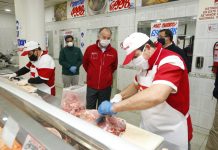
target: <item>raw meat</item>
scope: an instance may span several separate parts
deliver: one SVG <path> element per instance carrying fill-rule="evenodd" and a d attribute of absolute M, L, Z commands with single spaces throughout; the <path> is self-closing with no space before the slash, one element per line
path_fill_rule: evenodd
<path fill-rule="evenodd" d="M 112 116 L 106 116 L 104 122 L 97 124 L 96 123 L 96 119 L 100 117 L 100 115 L 97 110 L 94 109 L 92 110 L 85 109 L 85 105 L 82 102 L 77 94 L 72 91 L 66 91 L 63 96 L 62 103 L 62 109 L 67 112 L 84 120 L 88 121 L 88 122 L 93 124 L 96 125 L 104 130 L 114 134 L 118 136 L 123 132 L 124 132 L 126 128 L 126 124 L 125 120 Z"/>
<path fill-rule="evenodd" d="M 96 119 L 99 117 L 100 117 L 100 116 L 97 110 L 93 109 L 91 110 L 87 109 L 82 111 L 81 110 L 81 115 L 78 117 L 80 118 L 94 124 Z"/>
<path fill-rule="evenodd" d="M 104 120 L 103 122 L 98 124 L 99 127 L 105 130 L 118 136 L 123 132 L 126 130 L 126 124 L 125 120 L 115 117 L 106 116 L 105 118 L 105 122 Z"/>
<path fill-rule="evenodd" d="M 73 93 L 70 90 L 69 92 L 65 92 L 64 96 L 63 97 L 61 106 L 64 111 L 69 112 L 69 113 L 78 117 L 79 117 L 82 110 L 85 110 L 85 106 L 81 103 L 77 94 Z"/>
<path fill-rule="evenodd" d="M 96 125 L 104 130 L 114 134 L 118 136 L 123 132 L 124 132 L 126 128 L 126 124 L 125 120 L 112 116 L 106 116 L 105 119 L 106 120 Z M 94 110 L 86 110 L 82 111 L 80 116 L 79 116 L 80 118 L 89 122 L 93 124 L 97 124 L 95 122 L 95 120 L 100 116 L 97 110 L 93 109 Z"/>

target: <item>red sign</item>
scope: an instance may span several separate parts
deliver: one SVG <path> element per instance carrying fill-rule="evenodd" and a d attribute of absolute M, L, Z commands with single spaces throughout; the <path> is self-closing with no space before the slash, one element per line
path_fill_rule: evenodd
<path fill-rule="evenodd" d="M 134 7 L 134 1 L 132 0 L 110 0 L 109 12 L 110 11 L 111 12 L 125 9 L 129 9 Z"/>
<path fill-rule="evenodd" d="M 74 17 L 84 16 L 85 14 L 85 0 L 72 0 L 69 4 L 71 12 L 71 16 Z"/>
<path fill-rule="evenodd" d="M 85 10 L 84 4 L 82 5 L 81 5 L 74 7 L 73 8 L 71 12 L 71 16 L 77 17 L 80 16 L 84 16 Z"/>

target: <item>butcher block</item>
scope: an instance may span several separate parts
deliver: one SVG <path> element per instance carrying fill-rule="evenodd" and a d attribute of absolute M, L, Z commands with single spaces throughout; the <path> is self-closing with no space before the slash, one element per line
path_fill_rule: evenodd
<path fill-rule="evenodd" d="M 163 142 L 164 138 L 160 136 L 147 131 L 140 128 L 132 125 L 128 123 L 127 122 L 126 131 L 121 135 L 121 139 L 122 138 L 129 142 L 137 145 L 141 147 L 146 150 L 154 150 Z"/>

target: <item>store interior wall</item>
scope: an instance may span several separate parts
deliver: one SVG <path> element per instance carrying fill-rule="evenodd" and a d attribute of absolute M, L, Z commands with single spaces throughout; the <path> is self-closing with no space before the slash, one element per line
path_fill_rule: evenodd
<path fill-rule="evenodd" d="M 16 27 L 15 16 L 10 14 L 0 14 L 0 52 L 4 54 L 8 54 L 12 52 L 15 48 L 16 50 Z"/>

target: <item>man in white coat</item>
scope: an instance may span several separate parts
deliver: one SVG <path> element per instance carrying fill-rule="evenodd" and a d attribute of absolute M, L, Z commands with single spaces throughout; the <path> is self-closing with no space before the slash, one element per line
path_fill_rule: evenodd
<path fill-rule="evenodd" d="M 103 115 L 112 115 L 118 112 L 136 110 L 141 110 L 141 122 L 140 127 L 147 130 L 164 137 L 166 141 L 168 141 L 177 145 L 182 149 L 188 149 L 188 144 L 192 137 L 192 128 L 191 119 L 189 113 L 189 85 L 187 68 L 184 64 L 184 62 L 179 55 L 171 51 L 162 48 L 160 43 L 154 44 L 146 34 L 136 32 L 127 37 L 122 44 L 123 49 L 127 52 L 123 65 L 125 65 L 132 61 L 133 64 L 140 69 L 139 73 L 134 77 L 134 82 L 118 94 L 110 101 L 104 101 L 98 108 L 99 113 Z"/>

